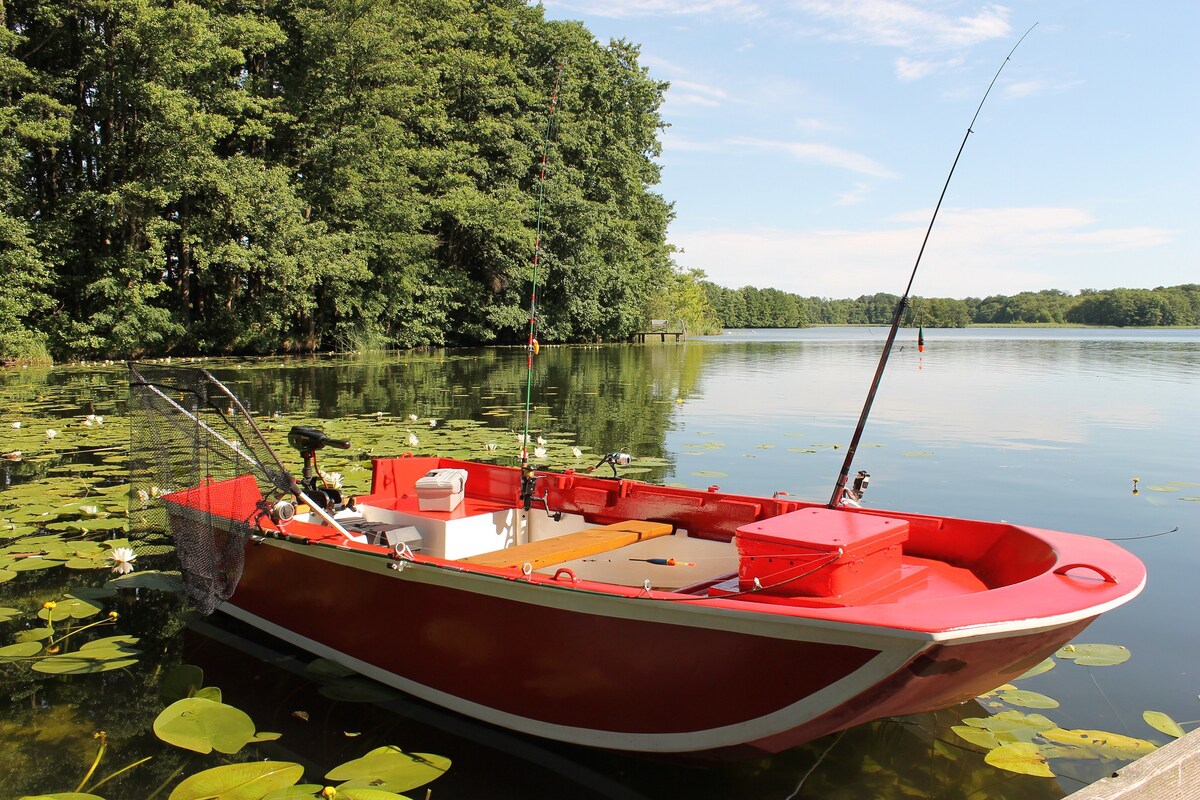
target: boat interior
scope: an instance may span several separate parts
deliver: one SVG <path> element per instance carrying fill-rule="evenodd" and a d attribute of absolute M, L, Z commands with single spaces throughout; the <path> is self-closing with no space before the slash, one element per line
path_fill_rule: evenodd
<path fill-rule="evenodd" d="M 718 489 L 690 490 L 579 474 L 539 473 L 530 510 L 523 509 L 519 469 L 436 458 L 396 458 L 375 461 L 372 490 L 334 516 L 351 537 L 347 541 L 310 512 L 298 514 L 285 530 L 345 547 L 457 562 L 467 569 L 547 575 L 556 580 L 653 589 L 702 596 L 740 597 L 757 602 L 817 607 L 877 604 L 981 592 L 1026 580 L 1053 567 L 1056 558 L 1051 546 L 1018 527 L 1002 524 L 853 509 L 837 509 L 785 499 L 722 494 Z M 461 486 L 436 486 L 420 492 L 419 482 L 444 471 L 462 477 Z"/>

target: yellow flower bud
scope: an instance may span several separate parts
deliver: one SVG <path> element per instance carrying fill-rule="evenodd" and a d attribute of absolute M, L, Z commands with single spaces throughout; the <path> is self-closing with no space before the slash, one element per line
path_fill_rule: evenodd
<path fill-rule="evenodd" d="M 323 797 L 329 798 L 333 798 L 337 795 L 337 791 L 335 787 L 329 786 L 325 786 L 321 793 Z"/>
<path fill-rule="evenodd" d="M 47 601 L 43 604 L 43 608 L 47 610 L 53 610 L 57 605 L 55 601 Z"/>

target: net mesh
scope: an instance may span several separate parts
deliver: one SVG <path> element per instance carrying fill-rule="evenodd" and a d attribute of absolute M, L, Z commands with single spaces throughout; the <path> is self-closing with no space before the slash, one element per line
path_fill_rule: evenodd
<path fill-rule="evenodd" d="M 232 595 L 241 576 L 247 539 L 256 529 L 255 521 L 268 512 L 276 497 L 289 494 L 294 481 L 270 449 L 248 412 L 226 387 L 205 369 L 129 364 L 131 440 L 130 462 L 133 504 L 139 508 L 130 516 L 134 533 L 168 529 L 173 536 L 190 599 L 201 613 L 207 615 Z"/>

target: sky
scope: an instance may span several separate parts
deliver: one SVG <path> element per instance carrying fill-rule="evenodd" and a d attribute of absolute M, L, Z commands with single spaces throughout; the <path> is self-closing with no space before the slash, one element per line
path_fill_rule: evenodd
<path fill-rule="evenodd" d="M 543 0 L 546 18 L 580 20 L 602 44 L 619 37 L 641 46 L 640 63 L 653 79 L 670 82 L 662 113 L 662 181 L 655 189 L 675 206 L 669 233 L 679 267 L 701 269 L 712 282 L 734 288 L 748 285 L 828 298 L 903 292 L 959 146 L 967 139 L 921 260 L 912 293 L 924 297 L 977 297 L 1052 289 L 1074 294 L 1084 289 L 1147 288 L 1200 282 L 1200 51 L 1200 3 L 1195 0 L 1024 0 L 1002 4 L 960 0 Z M 999 75 L 972 127 L 971 121 L 998 69 Z"/>

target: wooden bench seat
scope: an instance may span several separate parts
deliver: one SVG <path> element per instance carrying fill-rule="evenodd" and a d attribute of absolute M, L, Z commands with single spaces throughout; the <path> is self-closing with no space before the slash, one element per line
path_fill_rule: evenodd
<path fill-rule="evenodd" d="M 653 538 L 669 535 L 673 532 L 673 526 L 669 523 L 634 520 L 629 520 L 502 549 L 458 560 L 468 563 L 494 567 L 519 567 L 527 563 L 536 569 L 593 555 Z"/>

